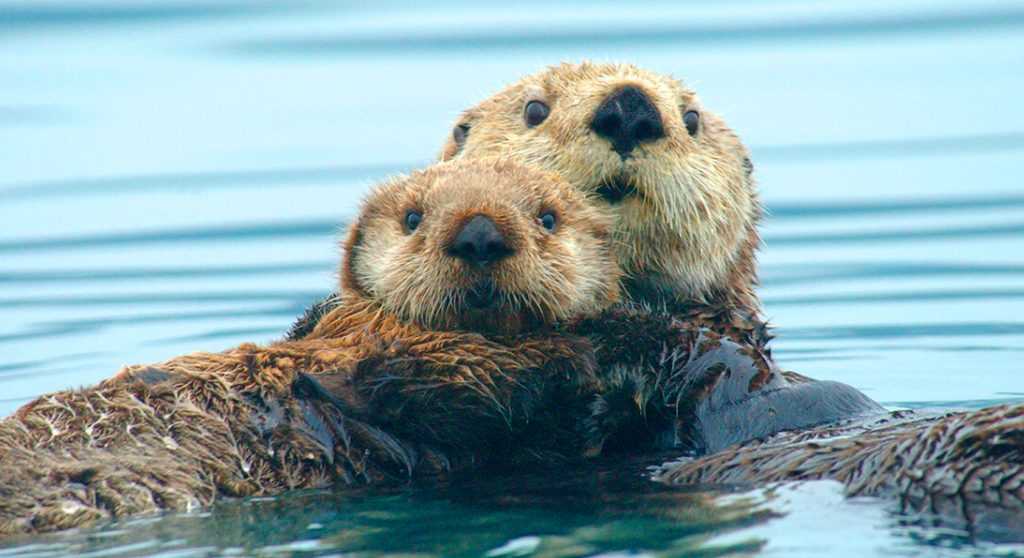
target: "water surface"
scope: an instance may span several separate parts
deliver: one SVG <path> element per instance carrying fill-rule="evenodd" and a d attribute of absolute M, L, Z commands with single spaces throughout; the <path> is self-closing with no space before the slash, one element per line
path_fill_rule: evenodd
<path fill-rule="evenodd" d="M 488 6 L 455 0 L 430 3 L 179 1 L 68 2 L 0 0 L 0 352 L 0 415 L 45 392 L 97 382 L 126 364 L 161 360 L 182 353 L 275 339 L 309 302 L 331 290 L 338 256 L 336 237 L 368 186 L 384 176 L 428 163 L 458 112 L 518 76 L 564 59 L 624 60 L 673 74 L 697 89 L 708 107 L 724 115 L 751 147 L 768 216 L 761 258 L 765 306 L 777 327 L 776 353 L 783 365 L 819 378 L 845 381 L 892 407 L 976 407 L 1024 398 L 1024 198 L 1019 165 L 1024 148 L 1024 5 L 1019 2 L 780 2 L 542 3 Z M 830 482 L 766 492 L 707 493 L 650 488 L 675 504 L 635 497 L 636 483 L 596 491 L 590 479 L 553 487 L 528 477 L 482 483 L 521 502 L 471 497 L 481 486 L 354 496 L 319 492 L 222 505 L 207 514 L 148 520 L 16 545 L 3 553 L 23 556 L 91 552 L 96 556 L 144 555 L 392 553 L 526 555 L 723 552 L 864 556 L 940 552 L 955 556 L 1018 551 L 1010 545 L 973 544 L 969 534 L 894 514 L 882 501 L 844 501 Z"/>

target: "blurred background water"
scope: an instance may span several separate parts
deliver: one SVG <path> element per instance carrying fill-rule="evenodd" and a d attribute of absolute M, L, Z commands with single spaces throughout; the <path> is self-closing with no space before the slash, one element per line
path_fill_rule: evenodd
<path fill-rule="evenodd" d="M 763 299 L 778 330 L 775 353 L 784 366 L 821 379 L 844 380 L 892 407 L 975 407 L 1024 398 L 1024 196 L 1020 166 L 1024 143 L 1024 3 L 1005 1 L 662 2 L 482 3 L 453 0 L 435 2 L 103 1 L 0 0 L 0 416 L 44 392 L 97 382 L 125 365 L 279 337 L 307 304 L 331 290 L 338 256 L 336 237 L 368 186 L 386 175 L 424 165 L 435 155 L 457 113 L 521 75 L 562 60 L 624 60 L 681 77 L 751 145 L 768 216 L 764 226 Z M 0 555 L 159 555 L 380 553 L 458 555 L 717 554 L 723 552 L 858 556 L 939 552 L 953 556 L 1023 552 L 1017 547 L 974 545 L 968 533 L 918 524 L 873 501 L 844 501 L 831 483 L 740 494 L 688 493 L 636 487 L 612 490 L 601 480 L 625 475 L 589 471 L 576 483 L 554 487 L 527 479 L 443 491 L 355 497 L 319 493 L 227 504 L 209 514 L 152 520 L 19 544 Z M 514 501 L 470 494 L 497 492 L 504 498 L 532 488 L 550 487 Z M 646 489 L 656 500 L 631 498 Z"/>

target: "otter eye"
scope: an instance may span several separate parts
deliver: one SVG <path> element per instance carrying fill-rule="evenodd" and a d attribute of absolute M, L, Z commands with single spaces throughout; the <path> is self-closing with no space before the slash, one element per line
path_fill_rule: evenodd
<path fill-rule="evenodd" d="M 699 112 L 691 110 L 684 113 L 683 120 L 689 134 L 689 135 L 693 136 L 697 133 L 699 121 Z"/>
<path fill-rule="evenodd" d="M 527 103 L 525 108 L 524 115 L 525 121 L 528 127 L 534 127 L 540 124 L 548 117 L 550 110 L 546 104 L 540 101 L 535 100 Z"/>
<path fill-rule="evenodd" d="M 420 224 L 422 220 L 422 215 L 419 211 L 411 210 L 406 213 L 405 220 L 405 225 L 408 231 L 411 232 L 416 230 Z"/>
<path fill-rule="evenodd" d="M 547 211 L 543 213 L 538 217 L 539 223 L 546 229 L 549 231 L 554 231 L 557 223 L 557 219 L 555 214 L 551 211 Z"/>
<path fill-rule="evenodd" d="M 470 129 L 470 125 L 466 123 L 455 125 L 452 133 L 453 139 L 457 147 L 461 148 L 464 144 L 468 136 Z"/>

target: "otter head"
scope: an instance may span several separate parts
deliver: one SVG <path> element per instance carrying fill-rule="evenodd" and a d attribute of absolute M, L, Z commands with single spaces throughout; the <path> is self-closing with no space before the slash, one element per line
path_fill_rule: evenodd
<path fill-rule="evenodd" d="M 501 161 L 475 160 L 440 164 L 385 183 L 370 194 L 347 238 L 341 276 L 343 294 L 371 300 L 401 319 L 433 330 L 466 329 L 488 333 L 511 334 L 596 312 L 617 301 L 619 272 L 609 246 L 611 216 L 590 203 L 556 175 Z"/>
<path fill-rule="evenodd" d="M 755 252 L 759 242 L 756 227 L 761 214 L 748 151 L 721 118 L 703 108 L 695 93 L 675 79 L 628 65 L 582 63 L 558 65 L 523 79 L 465 112 L 458 120 L 442 152 L 442 160 L 467 159 L 500 154 L 558 173 L 578 190 L 612 208 L 616 216 L 613 244 L 631 297 L 645 299 L 666 297 L 683 301 L 722 302 L 757 310 Z"/>

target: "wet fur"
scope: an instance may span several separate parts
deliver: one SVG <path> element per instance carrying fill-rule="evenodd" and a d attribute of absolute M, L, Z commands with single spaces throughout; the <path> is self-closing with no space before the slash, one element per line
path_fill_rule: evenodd
<path fill-rule="evenodd" d="M 221 353 L 195 353 L 150 366 L 133 366 L 95 387 L 43 396 L 0 423 L 0 534 L 49 531 L 87 524 L 102 518 L 206 506 L 219 497 L 270 494 L 296 488 L 397 481 L 496 464 L 506 466 L 543 456 L 580 454 L 557 436 L 571 427 L 535 432 L 535 443 L 517 440 L 532 416 L 557 408 L 567 412 L 551 418 L 558 422 L 580 414 L 569 409 L 595 390 L 593 349 L 585 339 L 555 332 L 558 321 L 606 308 L 617 300 L 619 274 L 606 245 L 607 220 L 555 177 L 503 162 L 448 163 L 388 182 L 372 192 L 348 239 L 340 304 L 318 308 L 319 320 L 303 339 L 261 347 L 249 343 Z M 485 213 L 517 242 L 517 254 L 482 270 L 461 266 L 442 248 L 465 212 Z M 510 296 L 487 310 L 489 336 L 464 331 L 473 314 L 460 308 L 459 293 L 484 276 Z M 413 234 L 400 228 L 407 207 L 421 209 L 425 224 Z M 549 232 L 534 220 L 540 208 L 558 210 L 561 226 Z M 434 290 L 399 289 L 402 276 L 411 284 L 417 276 L 436 282 Z M 431 195 L 439 186 L 457 190 L 459 197 Z"/>
<path fill-rule="evenodd" d="M 690 455 L 704 455 L 737 443 L 784 431 L 825 424 L 838 420 L 879 413 L 884 409 L 850 386 L 833 382 L 821 382 L 779 369 L 745 328 L 733 329 L 725 322 L 714 322 L 710 316 L 695 319 L 682 317 L 683 313 L 666 307 L 632 303 L 616 306 L 594 318 L 582 320 L 567 331 L 584 336 L 595 346 L 598 367 L 599 389 L 587 420 L 588 448 L 600 448 L 603 441 L 630 440 L 629 451 L 636 451 L 651 443 L 655 449 L 676 448 Z"/>
<path fill-rule="evenodd" d="M 556 173 L 597 206 L 611 211 L 616 219 L 612 232 L 612 248 L 626 274 L 622 283 L 633 307 L 595 325 L 591 323 L 579 333 L 628 347 L 645 334 L 644 325 L 667 319 L 722 336 L 758 357 L 744 392 L 730 392 L 730 402 L 758 393 L 760 403 L 797 404 L 826 383 L 811 389 L 788 383 L 783 386 L 791 391 L 761 390 L 775 374 L 768 345 L 771 338 L 754 290 L 757 281 L 755 253 L 760 241 L 756 229 L 762 214 L 747 150 L 720 118 L 703 108 L 695 93 L 677 80 L 629 65 L 583 63 L 554 66 L 516 82 L 459 116 L 440 159 L 459 161 L 483 160 L 500 154 Z M 593 113 L 608 95 L 627 85 L 642 89 L 657 106 L 666 129 L 666 138 L 639 147 L 626 161 L 587 127 Z M 652 352 L 603 359 L 603 371 L 608 377 L 608 403 L 599 399 L 594 405 L 602 410 L 606 433 L 592 433 L 594 439 L 617 436 L 611 432 L 642 424 L 643 406 L 633 408 L 623 402 L 646 399 L 659 384 L 649 379 L 648 361 L 669 349 L 683 351 L 681 347 L 649 347 Z M 626 175 L 639 194 L 612 205 L 597 196 L 599 186 Z M 530 100 L 542 100 L 551 107 L 550 117 L 534 129 L 523 122 L 523 108 Z M 820 423 L 821 409 L 770 423 L 781 427 Z M 700 110 L 701 122 L 697 133 L 691 137 L 681 119 L 686 110 Z M 845 398 L 850 388 L 836 385 L 835 393 L 823 392 L 826 401 Z M 296 339 L 311 328 L 306 320 L 300 320 L 288 335 Z M 708 435 L 710 448 L 742 436 Z M 764 432 L 763 422 L 751 422 L 739 432 Z M 664 309 L 652 313 L 645 306 Z M 612 335 L 622 325 L 622 335 Z M 732 415 L 742 421 L 742 411 Z"/>
<path fill-rule="evenodd" d="M 897 498 L 903 510 L 931 512 L 960 519 L 977 528 L 998 529 L 1000 525 L 1015 532 L 1016 541 L 1024 537 L 1021 528 L 1024 508 L 1024 404 L 994 406 L 976 411 L 931 415 L 906 411 L 883 415 L 866 420 L 844 421 L 816 429 L 785 433 L 735 446 L 707 457 L 666 465 L 658 477 L 661 481 L 673 483 L 764 483 L 782 481 L 830 479 L 842 482 L 849 496 L 884 496 Z"/>
<path fill-rule="evenodd" d="M 334 326 L 331 338 L 317 337 L 263 347 L 247 344 L 222 353 L 195 353 L 150 366 L 129 367 L 96 387 L 50 394 L 28 404 L 0 424 L 0 534 L 49 531 L 85 525 L 100 519 L 169 510 L 195 510 L 223 497 L 275 494 L 289 489 L 402 481 L 502 463 L 512 454 L 510 432 L 522 430 L 537 401 L 577 400 L 592 376 L 591 349 L 583 341 L 550 334 L 500 343 L 476 334 L 427 332 L 400 322 L 370 302 L 351 301 L 321 324 Z"/>

